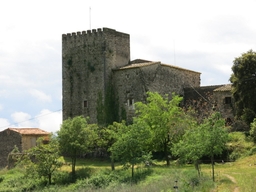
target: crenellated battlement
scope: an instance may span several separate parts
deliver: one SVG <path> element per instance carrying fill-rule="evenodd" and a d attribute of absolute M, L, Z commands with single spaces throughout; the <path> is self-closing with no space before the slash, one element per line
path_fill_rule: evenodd
<path fill-rule="evenodd" d="M 99 29 L 94 29 L 85 31 L 71 32 L 73 33 L 62 34 L 62 39 L 65 40 L 66 40 L 78 37 L 85 36 L 83 37 L 94 35 L 101 35 L 105 33 L 106 34 L 116 34 L 123 35 L 129 37 L 129 34 L 124 33 L 116 31 L 116 30 L 108 28 L 97 28 Z"/>

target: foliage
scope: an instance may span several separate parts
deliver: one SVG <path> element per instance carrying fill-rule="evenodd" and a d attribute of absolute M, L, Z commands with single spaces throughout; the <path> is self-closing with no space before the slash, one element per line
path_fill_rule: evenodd
<path fill-rule="evenodd" d="M 42 177 L 46 178 L 48 180 L 48 184 L 51 184 L 52 180 L 52 175 L 57 169 L 57 168 L 61 167 L 64 162 L 64 161 L 63 157 L 60 157 L 59 146 L 58 142 L 55 138 L 51 138 L 48 144 L 44 144 L 43 142 L 43 138 L 39 138 L 37 141 L 37 145 L 26 152 L 26 156 L 23 160 L 25 161 L 24 165 L 26 165 L 26 169 L 29 174 L 33 173 L 33 170 L 35 174 L 36 173 L 39 178 Z"/>
<path fill-rule="evenodd" d="M 253 151 L 254 149 L 254 143 L 250 141 L 249 140 L 244 133 L 240 132 L 231 132 L 230 134 L 229 132 L 229 137 L 227 145 L 227 147 L 229 154 L 229 160 L 234 161 L 243 157 L 245 157 L 254 153 Z"/>
<path fill-rule="evenodd" d="M 144 121 L 149 127 L 152 133 L 152 141 L 151 146 L 152 150 L 157 151 L 162 151 L 164 152 L 167 165 L 170 165 L 170 151 L 171 145 L 179 140 L 180 136 L 184 133 L 184 129 L 186 128 L 186 119 L 182 109 L 179 107 L 180 101 L 181 103 L 182 98 L 177 95 L 173 94 L 171 100 L 168 99 L 168 94 L 164 97 L 157 93 L 148 92 L 147 103 L 137 102 L 136 105 L 136 111 L 137 117 L 140 121 Z"/>
<path fill-rule="evenodd" d="M 236 108 L 236 115 L 238 118 L 242 118 L 248 125 L 252 122 L 255 117 L 256 111 L 256 88 L 255 90 L 256 84 L 256 52 L 249 50 L 248 52 L 244 53 L 239 57 L 234 59 L 232 69 L 233 72 L 230 78 L 231 84 L 232 82 L 232 93 L 235 100 Z"/>
<path fill-rule="evenodd" d="M 123 131 L 127 129 L 126 124 L 125 126 L 125 121 L 123 121 L 119 123 L 118 122 L 114 122 L 106 128 L 102 127 L 104 128 L 99 129 L 99 137 L 97 141 L 99 147 L 103 149 L 104 151 L 108 151 L 109 155 L 111 158 L 111 167 L 113 171 L 115 169 L 114 164 L 114 160 L 112 155 L 111 154 L 111 150 L 109 150 L 111 147 L 117 140 L 119 136 L 120 135 L 124 132 Z"/>
<path fill-rule="evenodd" d="M 193 162 L 197 171 L 198 171 L 198 175 L 200 176 L 200 167 L 199 162 L 203 155 L 204 155 L 204 151 L 205 151 L 201 133 L 202 130 L 197 127 L 192 127 L 194 128 L 188 129 L 186 130 L 184 135 L 180 141 L 173 146 L 173 151 L 175 155 L 179 156 L 179 162 L 182 163 Z"/>
<path fill-rule="evenodd" d="M 72 118 L 70 118 L 64 121 L 59 131 L 58 132 L 58 139 L 60 146 L 61 152 L 66 155 L 70 156 L 72 160 L 72 172 L 73 178 L 75 175 L 75 169 L 77 156 L 83 153 L 84 154 L 90 152 L 94 149 L 95 143 L 97 139 L 97 125 L 93 124 L 88 124 L 86 119 L 82 116 L 78 116 L 71 119 Z"/>
<path fill-rule="evenodd" d="M 116 95 L 113 85 L 110 82 L 106 87 L 102 95 L 102 92 L 99 92 L 98 94 L 96 110 L 97 112 L 97 121 L 100 127 L 101 126 L 106 126 L 110 125 L 114 122 L 118 122 L 120 121 L 119 112 L 119 107 L 118 98 Z M 111 79 L 112 77 L 110 76 L 109 78 Z M 123 113 L 122 116 L 123 118 Z"/>
<path fill-rule="evenodd" d="M 226 146 L 228 139 L 228 133 L 225 127 L 225 120 L 220 117 L 220 113 L 214 113 L 200 125 L 191 129 L 187 130 L 182 139 L 178 144 L 174 145 L 174 150 L 182 159 L 186 161 L 190 161 L 194 162 L 199 175 L 200 175 L 200 170 L 198 165 L 198 161 L 204 156 L 208 156 L 211 158 L 212 170 L 213 175 L 212 176 L 214 182 L 214 156 L 222 153 Z"/>
<path fill-rule="evenodd" d="M 7 162 L 8 160 L 8 169 L 13 168 L 18 161 L 19 161 L 21 154 L 17 146 L 15 144 L 13 149 L 8 155 Z"/>
<path fill-rule="evenodd" d="M 149 144 L 151 141 L 151 133 L 147 125 L 142 121 L 135 121 L 133 124 L 126 127 L 118 133 L 118 137 L 115 143 L 111 146 L 110 150 L 112 153 L 112 158 L 116 159 L 121 161 L 123 165 L 128 167 L 132 166 L 132 178 L 134 175 L 134 166 L 139 163 L 143 162 L 146 159 L 143 157 L 149 157 L 145 154 L 148 154 L 150 150 L 149 148 Z"/>
<path fill-rule="evenodd" d="M 228 133 L 226 128 L 225 127 L 225 120 L 221 117 L 220 113 L 213 113 L 212 116 L 207 119 L 206 120 L 200 127 L 202 130 L 201 135 L 202 133 L 202 139 L 204 147 L 205 147 L 204 154 L 205 155 L 209 156 L 211 158 L 212 170 L 212 175 L 213 181 L 215 181 L 214 168 L 214 155 L 218 155 L 222 153 L 226 146 L 226 144 L 228 140 Z"/>
<path fill-rule="evenodd" d="M 253 121 L 250 125 L 250 135 L 253 139 L 254 143 L 256 143 L 256 119 L 255 117 Z"/>

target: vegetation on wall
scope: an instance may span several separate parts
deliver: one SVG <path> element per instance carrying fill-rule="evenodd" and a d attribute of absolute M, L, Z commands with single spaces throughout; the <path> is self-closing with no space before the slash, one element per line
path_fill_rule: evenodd
<path fill-rule="evenodd" d="M 119 122 L 123 119 L 120 118 L 119 111 L 119 102 L 115 92 L 114 87 L 113 85 L 109 83 L 106 88 L 105 99 L 104 101 L 102 92 L 99 92 L 98 94 L 96 110 L 97 110 L 97 120 L 100 126 L 107 126 L 113 123 L 114 122 Z"/>

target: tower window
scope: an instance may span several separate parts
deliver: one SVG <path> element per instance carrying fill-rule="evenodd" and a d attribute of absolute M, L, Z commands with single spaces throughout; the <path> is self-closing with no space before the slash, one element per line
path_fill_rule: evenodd
<path fill-rule="evenodd" d="M 88 106 L 88 101 L 86 100 L 84 100 L 84 108 L 87 108 Z"/>
<path fill-rule="evenodd" d="M 135 109 L 134 100 L 135 99 L 129 99 L 127 100 L 128 108 L 129 109 L 133 109 L 134 110 Z"/>
<path fill-rule="evenodd" d="M 231 97 L 225 97 L 225 104 L 231 104 Z"/>

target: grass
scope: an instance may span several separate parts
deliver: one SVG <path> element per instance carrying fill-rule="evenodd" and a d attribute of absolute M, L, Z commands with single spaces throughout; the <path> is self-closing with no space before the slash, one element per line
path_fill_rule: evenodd
<path fill-rule="evenodd" d="M 71 182 L 70 177 L 71 165 L 66 165 L 61 168 L 54 177 L 54 185 L 47 186 L 45 187 L 43 182 L 39 179 L 31 178 L 25 178 L 23 169 L 17 168 L 9 170 L 4 169 L 0 171 L 0 192 L 9 191 L 73 191 L 104 192 L 131 192 L 129 191 L 136 192 L 142 191 L 149 192 L 170 192 L 174 191 L 174 185 L 176 185 L 176 180 L 179 188 L 179 192 L 183 191 L 190 192 L 210 192 L 233 192 L 236 187 L 239 187 L 239 192 L 243 191 L 250 192 L 255 191 L 256 171 L 256 154 L 239 160 L 235 162 L 230 162 L 223 164 L 215 164 L 216 181 L 214 184 L 211 180 L 211 166 L 207 164 L 202 165 L 203 176 L 200 178 L 197 177 L 197 173 L 192 165 L 178 166 L 173 162 L 170 167 L 166 167 L 162 162 L 158 162 L 151 168 L 146 168 L 142 165 L 137 167 L 135 171 L 135 176 L 134 180 L 131 180 L 131 169 L 123 170 L 119 164 L 114 173 L 110 169 L 110 163 L 106 161 L 91 159 L 87 160 L 79 159 L 77 163 L 77 178 L 76 182 Z M 69 163 L 69 158 L 65 160 Z"/>

